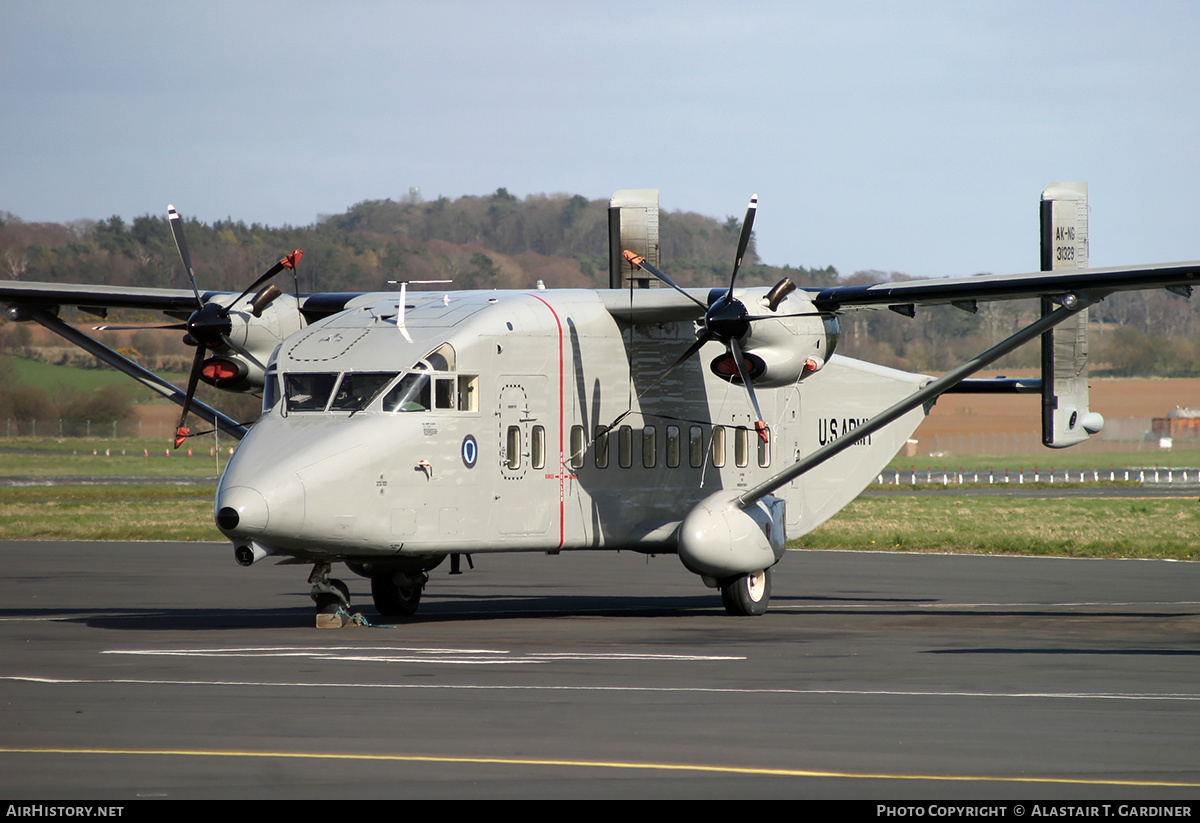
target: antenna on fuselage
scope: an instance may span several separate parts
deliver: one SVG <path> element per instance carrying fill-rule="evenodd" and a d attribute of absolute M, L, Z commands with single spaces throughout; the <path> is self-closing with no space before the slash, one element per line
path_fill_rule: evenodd
<path fill-rule="evenodd" d="M 409 283 L 418 284 L 449 284 L 453 282 L 452 280 L 416 280 L 414 281 L 400 281 L 399 284 L 401 286 L 400 295 L 398 302 L 396 320 L 397 327 L 409 343 L 413 342 L 411 337 L 405 325 L 405 317 L 407 286 Z M 399 281 L 389 280 L 388 284 L 395 284 Z M 448 303 L 448 295 L 446 300 Z"/>

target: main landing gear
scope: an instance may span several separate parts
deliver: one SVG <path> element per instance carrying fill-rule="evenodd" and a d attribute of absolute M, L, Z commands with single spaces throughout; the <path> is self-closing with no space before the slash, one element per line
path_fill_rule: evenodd
<path fill-rule="evenodd" d="M 398 574 L 377 574 L 370 577 L 373 602 L 380 615 L 387 616 L 411 616 L 417 611 L 423 589 L 429 577 L 423 572 L 416 576 Z"/>
<path fill-rule="evenodd" d="M 770 598 L 772 569 L 768 569 L 723 579 L 720 583 L 723 604 L 728 615 L 736 616 L 756 616 L 764 614 L 767 610 Z"/>

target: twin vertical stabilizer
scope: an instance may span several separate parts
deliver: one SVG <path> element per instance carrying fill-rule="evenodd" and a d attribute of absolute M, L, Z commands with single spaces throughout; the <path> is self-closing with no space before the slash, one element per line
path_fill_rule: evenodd
<path fill-rule="evenodd" d="M 1103 417 L 1089 409 L 1088 371 L 1088 309 L 1083 308 L 1073 317 L 1042 335 L 1042 406 L 1043 442 L 1046 447 L 1063 448 L 1083 441 L 1103 428 Z M 1041 271 L 1056 271 L 1088 268 L 1088 213 L 1087 182 L 1064 182 L 1052 184 L 1044 190 L 1041 200 Z M 1048 314 L 1057 307 L 1051 299 L 1042 297 L 1042 315 Z"/>
<path fill-rule="evenodd" d="M 610 274 L 609 288 L 620 289 L 629 287 L 644 288 L 657 287 L 658 281 L 641 271 L 636 271 L 623 253 L 627 249 L 653 266 L 660 266 L 659 221 L 659 191 L 655 189 L 618 190 L 610 200 L 609 218 Z"/>

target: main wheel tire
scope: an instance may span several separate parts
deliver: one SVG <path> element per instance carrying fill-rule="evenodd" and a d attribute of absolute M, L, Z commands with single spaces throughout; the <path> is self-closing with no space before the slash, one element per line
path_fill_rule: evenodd
<path fill-rule="evenodd" d="M 734 616 L 759 616 L 767 611 L 770 598 L 772 569 L 741 575 L 724 580 L 721 585 L 722 601 L 727 613 Z"/>
<path fill-rule="evenodd" d="M 378 614 L 385 616 L 411 616 L 417 611 L 420 601 L 422 589 L 420 585 L 416 585 L 409 587 L 400 587 L 394 583 L 390 575 L 379 575 L 371 578 L 371 588 L 373 601 Z"/>

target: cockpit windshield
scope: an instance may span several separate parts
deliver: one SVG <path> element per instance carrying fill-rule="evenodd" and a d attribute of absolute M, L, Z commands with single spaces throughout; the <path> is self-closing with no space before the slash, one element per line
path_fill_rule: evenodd
<path fill-rule="evenodd" d="M 372 372 L 348 372 L 341 375 L 334 373 L 285 373 L 285 392 L 287 412 L 323 411 L 327 408 L 338 411 L 355 411 L 366 407 L 389 384 L 398 376 L 397 372 L 378 373 Z"/>
<path fill-rule="evenodd" d="M 409 372 L 385 395 L 383 402 L 383 411 L 390 412 L 428 411 L 431 407 L 431 397 L 430 378 L 428 374 Z"/>
<path fill-rule="evenodd" d="M 330 406 L 331 410 L 356 411 L 367 407 L 374 399 L 399 373 L 394 372 L 386 373 L 369 373 L 347 372 L 342 378 Z"/>
<path fill-rule="evenodd" d="M 324 411 L 338 378 L 338 373 L 287 373 L 285 377 L 285 391 L 287 412 Z"/>

